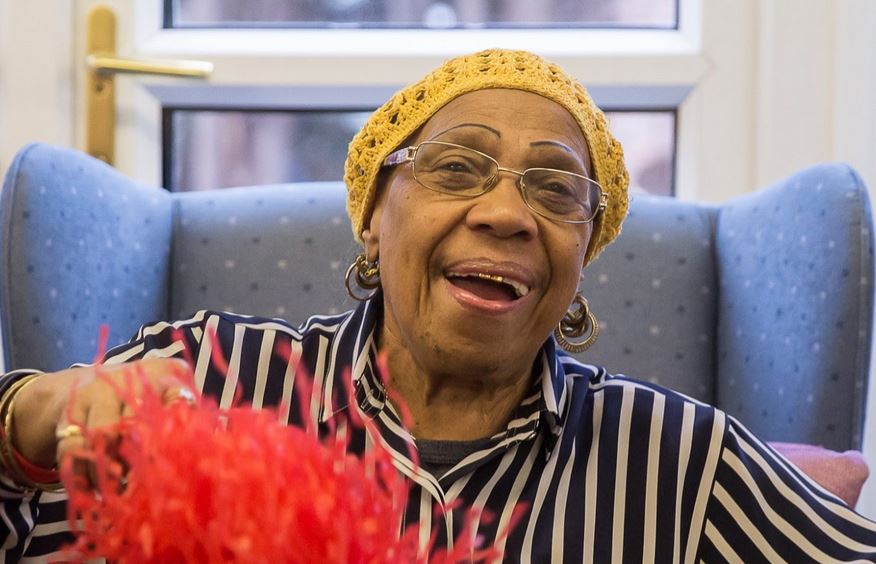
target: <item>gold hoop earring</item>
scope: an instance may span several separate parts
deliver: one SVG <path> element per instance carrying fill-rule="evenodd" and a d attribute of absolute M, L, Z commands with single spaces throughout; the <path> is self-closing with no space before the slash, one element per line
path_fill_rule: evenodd
<path fill-rule="evenodd" d="M 554 336 L 558 344 L 566 351 L 572 353 L 580 353 L 591 347 L 597 340 L 599 333 L 598 321 L 590 309 L 587 300 L 580 294 L 576 294 L 575 298 L 567 312 L 554 331 Z M 589 332 L 584 341 L 573 342 L 569 339 L 576 339 Z"/>
<path fill-rule="evenodd" d="M 371 298 L 375 294 L 375 290 L 380 286 L 380 274 L 378 261 L 368 261 L 364 253 L 358 255 L 347 270 L 345 276 L 345 286 L 348 293 L 354 300 L 361 301 L 365 301 Z M 352 282 L 359 288 L 368 291 L 367 295 L 357 295 L 352 288 Z"/>

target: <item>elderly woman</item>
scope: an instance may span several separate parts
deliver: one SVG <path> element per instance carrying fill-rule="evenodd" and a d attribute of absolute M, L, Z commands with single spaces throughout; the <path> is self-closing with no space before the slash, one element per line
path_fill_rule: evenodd
<path fill-rule="evenodd" d="M 501 543 L 508 560 L 541 562 L 644 561 L 831 561 L 876 560 L 876 528 L 806 478 L 723 412 L 657 386 L 607 374 L 603 368 L 581 364 L 557 348 L 580 351 L 595 338 L 599 327 L 583 296 L 576 293 L 582 271 L 618 233 L 627 209 L 627 178 L 621 148 L 583 87 L 557 67 L 527 52 L 491 50 L 450 60 L 419 82 L 405 88 L 377 110 L 351 144 L 346 169 L 349 214 L 363 251 L 348 272 L 348 288 L 363 300 L 357 310 L 332 317 L 314 317 L 298 328 L 280 321 L 206 311 L 182 321 L 145 326 L 131 342 L 107 353 L 107 365 L 138 362 L 170 399 L 181 392 L 163 378 L 182 351 L 181 338 L 195 354 L 194 377 L 198 392 L 229 400 L 240 383 L 245 399 L 259 405 L 296 404 L 295 370 L 315 375 L 310 417 L 324 425 L 354 409 L 374 421 L 374 437 L 359 429 L 349 444 L 356 453 L 379 441 L 413 486 L 404 521 L 419 524 L 422 540 L 437 532 L 439 547 L 457 535 L 467 507 L 485 508 L 497 518 L 478 522 L 475 531 L 488 543 Z M 81 367 L 53 374 L 11 373 L 2 378 L 0 412 L 10 449 L 2 477 L 5 562 L 48 554 L 65 539 L 63 493 L 46 494 L 55 462 L 83 443 L 82 430 L 70 420 L 101 427 L 123 417 L 127 409 L 106 382 L 94 379 L 91 368 Z M 410 409 L 413 424 L 407 429 L 389 397 L 375 358 L 384 350 L 393 388 Z M 238 377 L 226 378 L 209 363 L 213 342 L 203 336 L 213 329 Z M 284 342 L 300 354 L 300 364 L 290 367 L 274 352 Z M 518 503 L 527 510 L 508 538 L 500 536 Z M 421 467 L 410 459 L 411 446 L 418 451 Z"/>

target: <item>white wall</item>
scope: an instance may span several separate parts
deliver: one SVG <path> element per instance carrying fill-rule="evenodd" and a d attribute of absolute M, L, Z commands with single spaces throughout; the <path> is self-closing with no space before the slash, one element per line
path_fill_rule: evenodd
<path fill-rule="evenodd" d="M 42 141 L 71 146 L 73 141 L 74 64 L 81 64 L 81 60 L 72 53 L 73 30 L 72 1 L 44 1 L 0 0 L 0 170 L 5 171 L 16 151 L 24 144 L 33 141 Z"/>
<path fill-rule="evenodd" d="M 74 122 L 73 115 L 73 54 L 69 51 L 72 40 L 72 4 L 65 2 L 0 0 L 0 172 L 4 174 L 17 150 L 26 143 L 33 141 L 44 141 L 72 147 Z M 0 348 L 0 370 L 4 365 L 3 353 Z"/>
<path fill-rule="evenodd" d="M 836 157 L 852 163 L 863 175 L 873 194 L 876 189 L 876 3 L 871 0 L 847 0 L 837 9 L 835 88 L 834 104 L 835 120 L 834 124 Z"/>
<path fill-rule="evenodd" d="M 758 64 L 756 94 L 756 134 L 754 178 L 757 184 L 767 183 L 814 162 L 829 160 L 844 160 L 856 167 L 872 189 L 876 189 L 876 3 L 871 0 L 808 0 L 803 4 L 794 0 L 765 0 L 759 4 Z"/>

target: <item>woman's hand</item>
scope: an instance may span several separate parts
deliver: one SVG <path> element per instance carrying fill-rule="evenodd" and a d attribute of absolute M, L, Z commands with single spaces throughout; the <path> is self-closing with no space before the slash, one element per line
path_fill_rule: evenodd
<path fill-rule="evenodd" d="M 136 383 L 140 379 L 130 379 L 126 376 L 132 369 L 139 370 L 143 377 L 167 403 L 187 396 L 182 383 L 190 380 L 191 368 L 183 360 L 170 358 L 157 358 L 116 365 L 106 365 L 76 368 L 41 375 L 21 390 L 15 398 L 12 425 L 12 444 L 27 460 L 41 467 L 50 468 L 76 449 L 84 446 L 84 439 L 79 433 L 66 433 L 59 439 L 57 433 L 72 424 L 87 428 L 104 427 L 114 424 L 131 411 L 116 390 L 128 390 L 129 382 Z M 135 396 L 140 393 L 141 385 L 132 390 Z"/>

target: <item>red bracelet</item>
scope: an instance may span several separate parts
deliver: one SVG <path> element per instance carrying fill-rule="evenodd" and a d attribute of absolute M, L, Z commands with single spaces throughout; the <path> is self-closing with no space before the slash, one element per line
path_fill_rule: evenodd
<path fill-rule="evenodd" d="M 55 469 L 49 469 L 38 466 L 27 460 L 23 455 L 13 448 L 12 451 L 16 461 L 27 478 L 38 484 L 53 484 L 60 481 L 60 473 Z"/>

